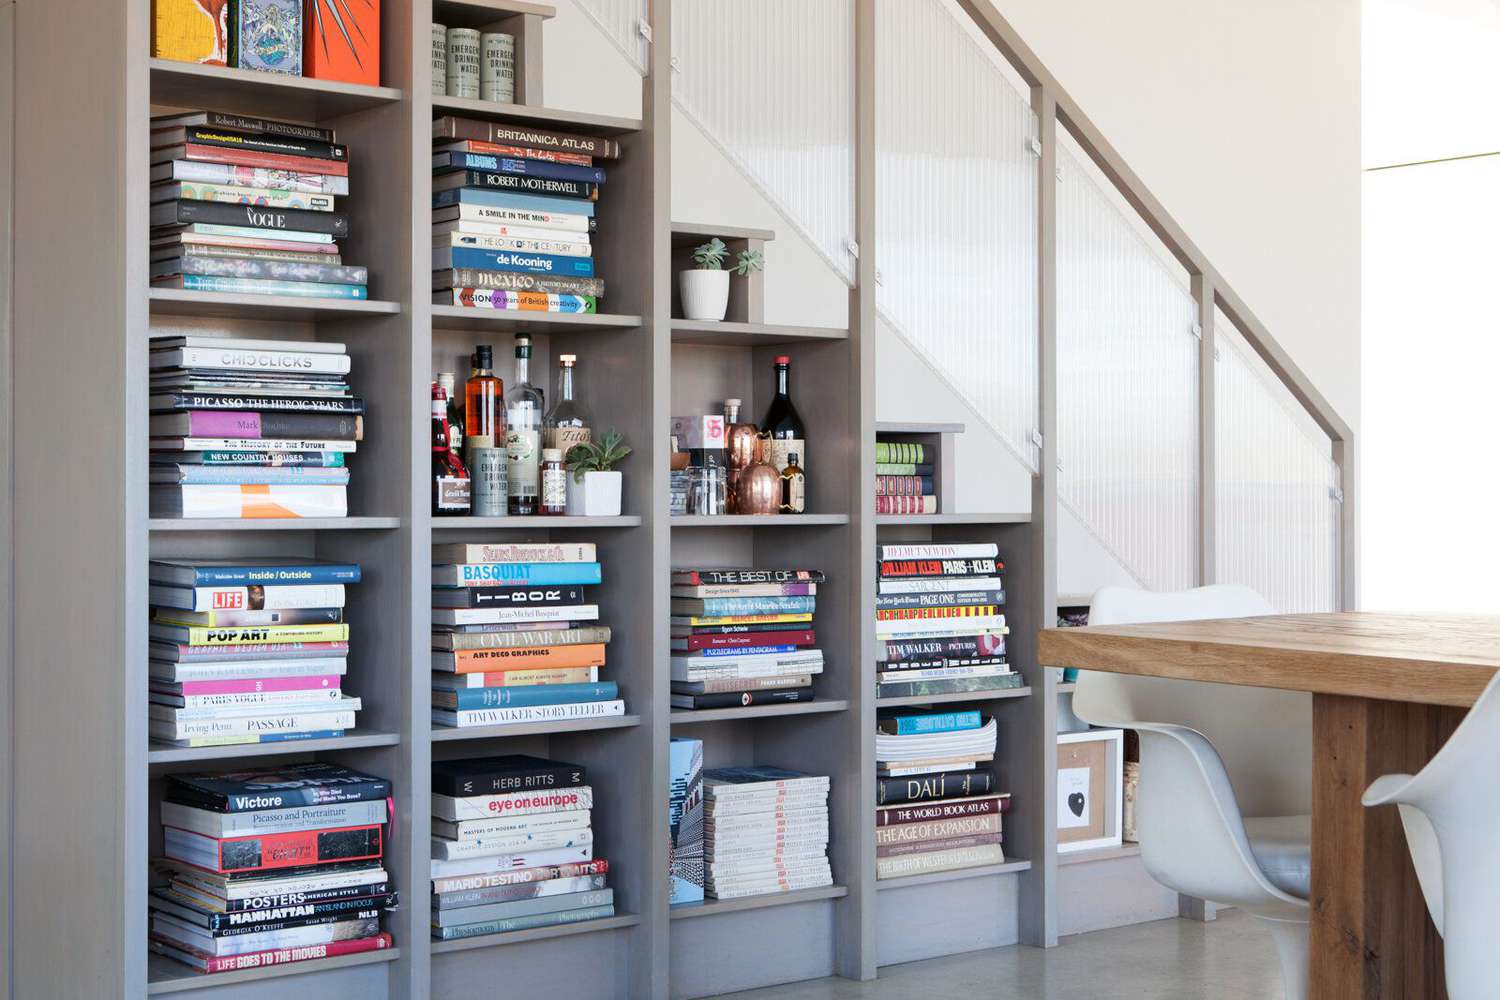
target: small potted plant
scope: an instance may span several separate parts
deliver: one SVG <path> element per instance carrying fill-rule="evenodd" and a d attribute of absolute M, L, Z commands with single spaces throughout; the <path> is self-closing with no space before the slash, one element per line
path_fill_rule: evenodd
<path fill-rule="evenodd" d="M 696 267 L 680 272 L 679 287 L 685 319 L 722 321 L 727 313 L 730 273 L 744 277 L 764 267 L 763 254 L 758 250 L 743 250 L 738 254 L 732 267 L 726 270 L 730 251 L 721 239 L 714 237 L 710 241 L 695 248 L 691 255 Z"/>
<path fill-rule="evenodd" d="M 620 435 L 612 429 L 602 435 L 600 439 L 576 445 L 566 453 L 565 464 L 570 473 L 566 501 L 567 515 L 602 517 L 618 516 L 621 512 L 622 473 L 613 468 L 633 450 L 624 444 Z"/>

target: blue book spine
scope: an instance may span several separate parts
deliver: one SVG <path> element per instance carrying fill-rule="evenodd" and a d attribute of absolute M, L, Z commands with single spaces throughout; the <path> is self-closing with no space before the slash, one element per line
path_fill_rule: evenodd
<path fill-rule="evenodd" d="M 594 217 L 596 204 L 593 200 L 523 194 L 492 190 L 482 190 L 470 188 L 460 188 L 434 192 L 432 205 L 436 208 L 459 205 L 476 205 L 496 208 L 581 215 L 588 217 Z"/>
<path fill-rule="evenodd" d="M 603 168 L 518 158 L 510 158 L 484 154 L 456 152 L 451 152 L 434 157 L 437 168 L 468 169 L 603 184 L 607 174 Z"/>
<path fill-rule="evenodd" d="M 600 562 L 585 563 L 518 563 L 462 564 L 457 567 L 459 580 L 465 585 L 502 586 L 559 585 L 589 585 L 602 583 L 602 571 Z"/>
<path fill-rule="evenodd" d="M 282 733 L 263 733 L 258 735 L 258 743 L 287 742 L 314 739 L 336 738 L 344 735 L 345 730 L 325 730 L 321 731 L 292 732 Z"/>
<path fill-rule="evenodd" d="M 488 250 L 479 248 L 451 246 L 434 251 L 434 264 L 446 267 L 496 271 L 515 271 L 537 274 L 594 277 L 594 265 L 591 257 L 562 256 L 527 252 Z"/>
<path fill-rule="evenodd" d="M 185 465 L 179 467 L 183 484 L 306 484 L 347 485 L 350 479 L 350 471 L 344 468 L 303 467 L 299 466 L 281 467 L 266 467 L 219 465 Z"/>
<path fill-rule="evenodd" d="M 179 277 L 182 289 L 230 293 L 244 293 L 361 300 L 368 300 L 367 286 L 353 284 L 229 277 L 195 274 L 184 274 Z"/>
<path fill-rule="evenodd" d="M 313 452 L 277 453 L 246 451 L 205 451 L 193 453 L 183 453 L 181 457 L 184 464 L 190 461 L 208 465 L 239 465 L 266 466 L 280 459 L 285 467 L 289 455 L 300 466 L 337 468 L 344 466 L 344 453 L 334 452 Z"/>
<path fill-rule="evenodd" d="M 446 940 L 473 937 L 606 918 L 614 915 L 614 905 L 608 904 L 549 913 L 536 914 L 433 929 L 433 937 Z"/>
<path fill-rule="evenodd" d="M 494 688 L 460 688 L 455 691 L 458 710 L 567 704 L 615 700 L 619 696 L 616 682 L 610 682 L 509 686 Z"/>
<path fill-rule="evenodd" d="M 961 731 L 979 728 L 981 724 L 981 716 L 977 710 L 905 716 L 897 716 L 897 735 L 915 735 Z"/>
<path fill-rule="evenodd" d="M 816 599 L 810 596 L 768 596 L 764 597 L 706 598 L 702 600 L 703 610 L 697 613 L 706 616 L 726 616 L 746 614 L 802 614 L 814 612 Z"/>
<path fill-rule="evenodd" d="M 288 585 L 358 583 L 362 577 L 359 564 L 327 564 L 308 566 L 200 566 L 194 568 L 194 586 L 234 586 L 276 584 Z"/>
<path fill-rule="evenodd" d="M 715 648 L 705 649 L 697 652 L 705 657 L 736 656 L 775 653 L 795 652 L 802 648 L 791 645 L 768 645 L 763 646 L 728 648 Z"/>

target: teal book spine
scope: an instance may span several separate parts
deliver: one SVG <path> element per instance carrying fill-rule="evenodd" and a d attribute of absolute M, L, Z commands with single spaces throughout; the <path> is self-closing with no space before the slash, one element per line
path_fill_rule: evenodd
<path fill-rule="evenodd" d="M 607 918 L 614 915 L 614 905 L 602 905 L 571 910 L 492 920 L 469 924 L 453 926 L 434 930 L 433 936 L 438 939 L 449 940 L 504 933 L 535 928 Z"/>

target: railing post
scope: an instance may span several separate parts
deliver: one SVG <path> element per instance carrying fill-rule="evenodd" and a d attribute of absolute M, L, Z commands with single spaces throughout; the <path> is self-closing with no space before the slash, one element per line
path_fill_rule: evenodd
<path fill-rule="evenodd" d="M 1196 331 L 1200 339 L 1198 371 L 1199 442 L 1198 483 L 1199 496 L 1198 515 L 1198 583 L 1203 586 L 1217 582 L 1216 543 L 1216 374 L 1217 339 L 1215 327 L 1215 292 L 1212 277 L 1199 273 L 1191 277 L 1191 293 L 1196 306 Z"/>
<path fill-rule="evenodd" d="M 1347 432 L 1344 436 L 1336 438 L 1333 443 L 1333 459 L 1340 472 L 1339 488 L 1342 494 L 1339 513 L 1338 560 L 1340 575 L 1338 591 L 1338 608 L 1343 611 L 1353 611 L 1359 608 L 1358 525 L 1356 514 L 1356 497 L 1357 453 L 1353 432 Z"/>

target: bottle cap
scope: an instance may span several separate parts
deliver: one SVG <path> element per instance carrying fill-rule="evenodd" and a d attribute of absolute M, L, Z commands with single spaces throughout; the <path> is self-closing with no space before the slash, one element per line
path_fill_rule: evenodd
<path fill-rule="evenodd" d="M 576 355 L 570 354 L 565 354 L 560 356 L 559 361 L 560 365 L 567 366 L 572 366 L 576 364 Z"/>
<path fill-rule="evenodd" d="M 493 350 L 491 345 L 478 345 L 474 355 L 475 363 L 475 367 L 482 369 L 492 368 Z"/>
<path fill-rule="evenodd" d="M 437 383 L 447 388 L 449 386 L 456 384 L 456 374 L 452 372 L 440 372 L 437 376 Z"/>
<path fill-rule="evenodd" d="M 789 450 L 787 454 L 789 464 L 794 465 L 798 463 L 799 454 Z"/>
<path fill-rule="evenodd" d="M 560 449 L 551 448 L 547 448 L 542 450 L 542 460 L 545 462 L 562 461 L 562 454 Z"/>
<path fill-rule="evenodd" d="M 725 400 L 725 406 L 738 407 L 742 406 L 742 400 L 737 398 L 730 398 Z"/>
<path fill-rule="evenodd" d="M 778 365 L 788 365 L 790 360 L 789 356 L 785 355 L 775 357 L 775 363 Z"/>

